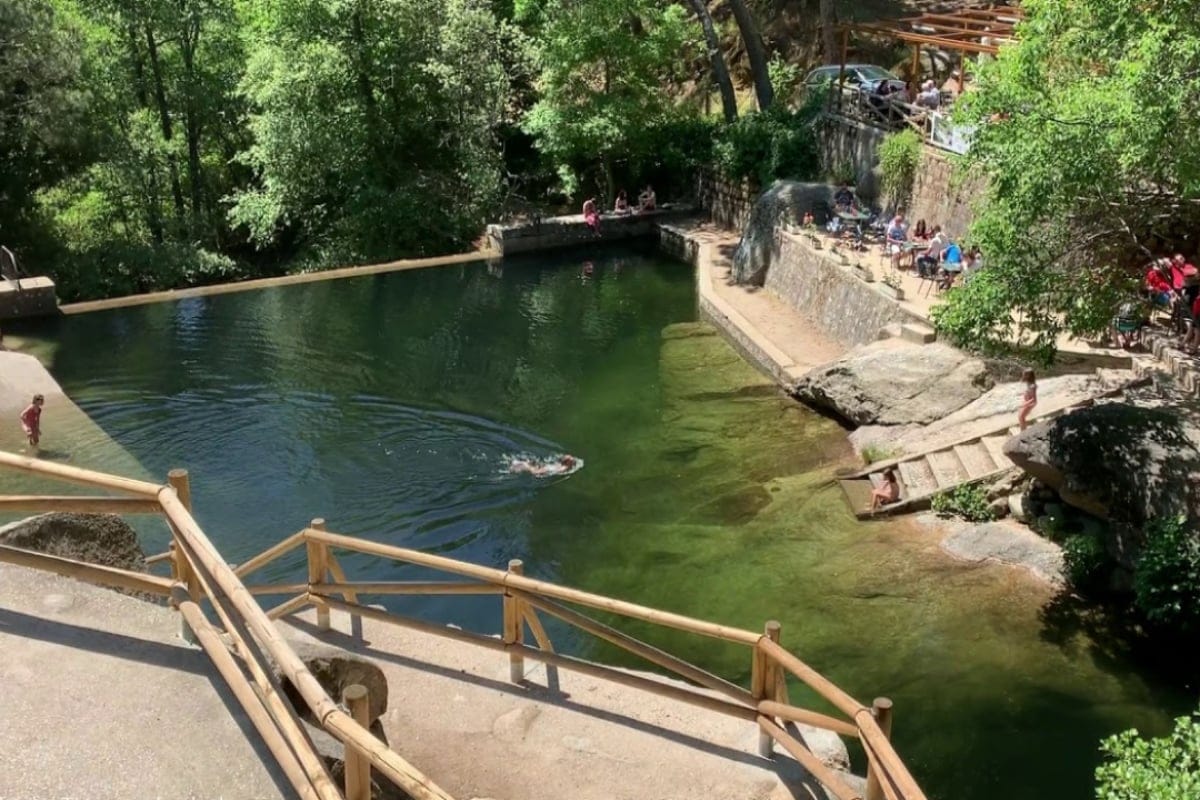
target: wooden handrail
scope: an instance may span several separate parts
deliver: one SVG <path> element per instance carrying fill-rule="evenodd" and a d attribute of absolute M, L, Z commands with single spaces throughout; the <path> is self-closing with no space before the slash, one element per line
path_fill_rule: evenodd
<path fill-rule="evenodd" d="M 255 556 L 238 565 L 233 569 L 238 578 L 242 578 L 304 544 L 304 532 L 302 531 L 288 537 Z"/>
<path fill-rule="evenodd" d="M 767 656 L 807 685 L 838 709 L 857 722 L 859 712 L 864 711 L 869 715 L 869 710 L 855 699 L 778 644 L 763 636 L 758 643 L 758 647 L 762 649 Z"/>
<path fill-rule="evenodd" d="M 836 773 L 833 769 L 827 766 L 806 747 L 768 718 L 760 715 L 757 719 L 757 723 L 762 730 L 767 733 L 840 800 L 863 800 L 862 795 L 847 785 Z"/>
<path fill-rule="evenodd" d="M 469 582 L 434 582 L 386 581 L 384 582 L 344 582 L 312 584 L 309 588 L 323 594 L 343 594 L 347 592 L 366 594 L 397 595 L 494 595 L 503 593 L 503 587 L 492 584 Z"/>
<path fill-rule="evenodd" d="M 206 568 L 216 584 L 236 609 L 254 636 L 259 641 L 309 706 L 320 725 L 336 735 L 343 743 L 368 754 L 374 767 L 418 800 L 453 800 L 441 788 L 397 754 L 384 746 L 367 730 L 360 726 L 337 706 L 291 648 L 284 641 L 276 628 L 209 541 L 171 487 L 162 487 L 157 494 L 164 512 L 174 528 L 179 541 L 190 545 L 194 559 Z"/>
<path fill-rule="evenodd" d="M 6 545 L 0 545 L 0 562 L 36 569 L 107 586 L 134 591 L 138 591 L 165 597 L 170 596 L 173 583 L 169 579 L 145 573 L 83 562 Z"/>
<path fill-rule="evenodd" d="M 104 497 L 64 495 L 58 496 L 6 495 L 0 497 L 0 513 L 21 512 L 102 513 L 113 514 L 161 514 L 161 509 L 156 499 L 137 497 Z"/>
<path fill-rule="evenodd" d="M 0 451 L 0 467 L 6 467 L 85 485 L 112 490 L 143 497 L 156 498 L 162 486 L 148 482 L 116 476 L 76 467 Z"/>
<path fill-rule="evenodd" d="M 759 639 L 760 635 L 746 630 L 704 621 L 562 586 L 549 582 L 516 575 L 498 569 L 462 562 L 446 557 L 309 528 L 305 531 L 307 538 L 335 547 L 430 567 L 454 574 L 549 598 L 570 602 L 599 609 L 623 616 L 728 641 L 752 645 Z"/>
<path fill-rule="evenodd" d="M 890 741 L 880 728 L 870 709 L 863 708 L 854 716 L 860 730 L 860 735 L 864 748 L 872 751 L 885 774 L 895 785 L 904 800 L 928 800 L 896 752 Z"/>

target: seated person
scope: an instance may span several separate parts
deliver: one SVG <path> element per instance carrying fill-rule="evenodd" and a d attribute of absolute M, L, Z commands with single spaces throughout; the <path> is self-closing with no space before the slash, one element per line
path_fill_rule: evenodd
<path fill-rule="evenodd" d="M 582 209 L 582 215 L 586 224 L 596 235 L 600 235 L 600 217 L 598 213 L 595 198 L 593 197 L 585 200 Z"/>
<path fill-rule="evenodd" d="M 1147 322 L 1140 303 L 1131 301 L 1122 304 L 1118 309 L 1118 313 L 1113 321 L 1113 327 L 1116 333 L 1116 340 L 1119 346 L 1126 350 L 1130 349 L 1139 342 L 1142 329 Z"/>
<path fill-rule="evenodd" d="M 941 256 L 941 263 L 944 276 L 943 288 L 949 289 L 953 284 L 955 279 L 963 270 L 963 258 L 961 248 L 957 243 L 950 241 L 943 250 Z"/>
<path fill-rule="evenodd" d="M 916 259 L 917 274 L 922 277 L 931 278 L 936 275 L 941 256 L 948 244 L 948 239 L 939 225 L 935 225 L 932 230 L 933 235 L 925 252 Z"/>
<path fill-rule="evenodd" d="M 1174 289 L 1171 279 L 1169 264 L 1165 259 L 1156 259 L 1151 265 L 1145 276 L 1145 289 L 1152 303 L 1160 307 L 1166 307 L 1171 304 L 1174 294 Z"/>
<path fill-rule="evenodd" d="M 918 220 L 914 227 L 912 235 L 914 239 L 923 240 L 928 239 L 930 235 L 926 222 L 923 218 Z"/>
<path fill-rule="evenodd" d="M 874 511 L 885 505 L 896 502 L 900 496 L 900 489 L 894 469 L 887 469 L 883 475 L 883 485 L 872 490 L 871 499 L 871 504 L 868 510 Z"/>
<path fill-rule="evenodd" d="M 804 213 L 802 221 L 802 226 L 805 228 L 812 228 L 815 223 L 813 212 L 812 214 L 811 210 Z"/>
<path fill-rule="evenodd" d="M 850 212 L 854 210 L 856 204 L 854 192 L 848 184 L 844 184 L 834 195 L 834 200 L 835 210 L 841 212 Z"/>
<path fill-rule="evenodd" d="M 908 239 L 908 229 L 902 213 L 897 213 L 887 227 L 885 232 L 886 246 L 891 256 L 893 270 L 899 268 L 900 258 L 904 245 Z"/>
<path fill-rule="evenodd" d="M 627 215 L 633 212 L 629 205 L 626 192 L 623 189 L 618 192 L 614 205 L 614 213 L 618 215 Z"/>
<path fill-rule="evenodd" d="M 936 86 L 934 80 L 927 80 L 922 85 L 921 90 L 916 99 L 915 104 L 924 108 L 931 110 L 936 110 L 940 108 L 941 102 L 941 95 Z"/>
<path fill-rule="evenodd" d="M 984 259 L 980 247 L 976 245 L 971 248 L 967 256 L 966 263 L 964 264 L 963 277 L 964 283 L 968 282 L 972 277 L 982 270 L 984 263 Z"/>
<path fill-rule="evenodd" d="M 1184 256 L 1177 252 L 1171 259 L 1170 266 L 1172 285 L 1175 291 L 1178 292 L 1184 288 L 1185 277 L 1197 275 L 1197 271 L 1195 266 L 1187 262 Z"/>
<path fill-rule="evenodd" d="M 656 209 L 656 196 L 654 191 L 650 185 L 647 185 L 645 189 L 639 194 L 639 211 L 643 212 L 648 211 L 652 211 Z"/>

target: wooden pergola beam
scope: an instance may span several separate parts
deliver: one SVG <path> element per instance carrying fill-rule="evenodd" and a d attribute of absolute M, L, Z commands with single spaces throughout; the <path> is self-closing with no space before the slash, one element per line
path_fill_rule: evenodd
<path fill-rule="evenodd" d="M 917 34 L 910 31 L 899 30 L 887 27 L 865 24 L 857 24 L 848 27 L 854 31 L 883 36 L 911 44 L 923 44 L 939 46 L 945 49 L 963 52 L 997 54 L 1000 49 L 997 45 L 962 40 L 950 39 L 943 36 Z"/>

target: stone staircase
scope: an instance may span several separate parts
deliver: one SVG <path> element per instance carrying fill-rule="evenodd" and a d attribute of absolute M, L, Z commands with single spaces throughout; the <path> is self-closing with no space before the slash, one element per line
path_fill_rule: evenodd
<path fill-rule="evenodd" d="M 1134 371 L 1141 377 L 1155 372 L 1167 374 L 1173 379 L 1179 391 L 1186 396 L 1200 398 L 1200 357 L 1188 354 L 1179 347 L 1177 338 L 1167 331 L 1156 329 L 1143 333 L 1143 339 L 1149 355 L 1135 358 L 1133 364 Z"/>

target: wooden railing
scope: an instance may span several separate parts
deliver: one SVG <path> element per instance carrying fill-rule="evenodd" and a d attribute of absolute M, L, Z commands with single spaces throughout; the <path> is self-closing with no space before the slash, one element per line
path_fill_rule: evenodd
<path fill-rule="evenodd" d="M 769 758 L 777 743 L 839 800 L 925 800 L 925 796 L 891 744 L 892 703 L 883 697 L 865 706 L 782 646 L 780 623 L 769 620 L 761 633 L 701 620 L 528 577 L 521 560 L 512 560 L 504 570 L 331 532 L 320 519 L 234 568 L 225 562 L 191 516 L 188 473 L 173 470 L 166 487 L 0 452 L 0 465 L 120 492 L 126 497 L 0 496 L 0 511 L 61 510 L 113 513 L 162 513 L 172 530 L 171 550 L 147 559 L 152 564 L 170 564 L 170 578 L 92 565 L 1 546 L 0 560 L 99 583 L 166 596 L 179 610 L 189 632 L 212 659 L 302 798 L 341 797 L 263 658 L 268 654 L 299 692 L 321 726 L 347 747 L 347 800 L 369 796 L 369 769 L 376 769 L 418 800 L 451 799 L 435 783 L 368 732 L 363 715 L 356 719 L 333 701 L 279 634 L 271 621 L 314 605 L 318 629 L 329 629 L 331 610 L 347 613 L 358 630 L 364 619 L 403 627 L 508 654 L 511 681 L 524 682 L 526 659 L 577 672 L 745 720 L 759 727 L 759 754 Z M 748 690 L 586 614 L 581 607 L 747 647 L 751 676 Z M 498 595 L 502 638 L 491 637 L 386 611 L 363 603 L 362 595 Z M 635 655 L 692 684 L 681 686 L 556 652 L 540 616 L 546 614 Z M 805 724 L 860 741 L 866 756 L 867 786 L 861 793 L 841 773 L 823 763 L 788 727 L 792 723 Z M 350 581 L 337 558 L 342 550 L 436 570 L 455 579 L 438 581 Z M 305 549 L 306 581 L 244 584 L 244 579 L 299 548 Z M 790 704 L 788 677 L 808 686 L 837 712 L 828 714 Z M 207 600 L 234 645 L 235 661 L 200 608 Z M 261 609 L 253 595 L 292 595 L 269 610 Z M 348 706 L 366 709 L 362 696 L 344 698 Z"/>

